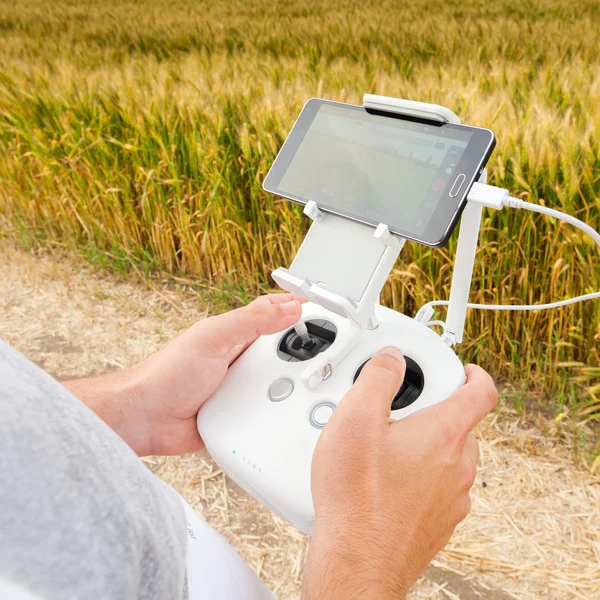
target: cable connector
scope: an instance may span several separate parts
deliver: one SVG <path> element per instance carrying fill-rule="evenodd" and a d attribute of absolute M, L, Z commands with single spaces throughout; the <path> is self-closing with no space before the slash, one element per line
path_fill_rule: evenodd
<path fill-rule="evenodd" d="M 435 311 L 432 305 L 429 303 L 423 306 L 414 317 L 414 320 L 422 324 L 426 325 L 431 320 L 433 316 Z"/>
<path fill-rule="evenodd" d="M 502 209 L 507 203 L 507 198 L 509 198 L 509 193 L 507 189 L 476 182 L 472 186 L 467 196 L 468 201 L 497 210 Z"/>
<path fill-rule="evenodd" d="M 503 200 L 504 205 L 511 208 L 520 209 L 524 208 L 525 201 L 521 199 L 508 196 Z"/>

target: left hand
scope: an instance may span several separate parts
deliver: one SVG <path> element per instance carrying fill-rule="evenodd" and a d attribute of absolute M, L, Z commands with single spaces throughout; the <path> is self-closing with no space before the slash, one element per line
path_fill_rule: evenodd
<path fill-rule="evenodd" d="M 196 416 L 201 406 L 215 391 L 223 380 L 229 367 L 243 351 L 261 335 L 275 333 L 290 327 L 300 319 L 302 311 L 300 298 L 288 293 L 260 297 L 245 307 L 199 321 L 164 348 L 133 367 L 97 378 L 80 380 L 64 383 L 68 388 L 113 428 L 139 455 L 158 454 L 181 454 L 201 449 L 203 444 L 196 426 Z"/>

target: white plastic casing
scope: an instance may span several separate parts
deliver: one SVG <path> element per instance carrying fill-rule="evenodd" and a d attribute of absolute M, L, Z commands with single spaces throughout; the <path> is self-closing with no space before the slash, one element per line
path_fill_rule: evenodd
<path fill-rule="evenodd" d="M 284 333 L 261 337 L 232 365 L 222 385 L 200 410 L 198 416 L 198 428 L 209 452 L 227 475 L 249 493 L 302 531 L 311 533 L 314 520 L 314 512 L 310 488 L 310 472 L 313 453 L 320 431 L 311 424 L 310 415 L 314 407 L 324 402 L 336 405 L 350 388 L 358 368 L 382 347 L 388 345 L 396 346 L 420 365 L 424 376 L 424 388 L 419 398 L 407 408 L 392 412 L 392 418 L 404 418 L 417 410 L 441 401 L 458 389 L 465 381 L 464 368 L 452 350 L 429 328 L 400 313 L 380 306 L 374 312 L 379 325 L 375 330 L 365 330 L 361 338 L 334 370 L 332 377 L 322 382 L 316 390 L 309 390 L 301 381 L 302 374 L 311 360 L 303 362 L 284 362 L 276 353 Z M 337 327 L 337 336 L 332 347 L 344 343 L 352 327 L 350 320 L 312 303 L 303 304 L 303 319 L 328 320 Z M 289 379 L 294 385 L 293 393 L 284 400 L 275 403 L 268 398 L 269 387 L 278 379 Z"/>

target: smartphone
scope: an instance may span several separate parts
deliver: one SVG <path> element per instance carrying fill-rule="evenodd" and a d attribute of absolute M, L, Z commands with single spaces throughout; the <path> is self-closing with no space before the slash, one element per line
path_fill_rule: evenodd
<path fill-rule="evenodd" d="M 422 120 L 402 115 L 369 110 L 359 106 L 314 98 L 306 103 L 262 184 L 266 191 L 302 204 L 313 200 L 321 210 L 374 226 L 384 222 L 391 232 L 408 239 L 433 247 L 444 245 L 452 232 L 466 203 L 467 195 L 473 183 L 477 181 L 495 146 L 495 135 L 488 129 Z"/>

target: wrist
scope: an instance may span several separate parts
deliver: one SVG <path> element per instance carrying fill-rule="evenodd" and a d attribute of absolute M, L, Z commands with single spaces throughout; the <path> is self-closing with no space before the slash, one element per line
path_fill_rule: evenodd
<path fill-rule="evenodd" d="M 151 427 L 149 421 L 149 417 L 144 409 L 144 401 L 143 384 L 137 371 L 134 367 L 129 369 L 125 369 L 101 376 L 63 382 L 64 386 L 68 389 L 94 412 L 130 446 L 140 456 L 148 454 L 151 443 Z"/>
<path fill-rule="evenodd" d="M 402 600 L 406 598 L 408 587 L 402 574 L 393 571 L 389 557 L 380 545 L 370 541 L 380 536 L 364 536 L 358 530 L 350 531 L 345 527 L 343 532 L 334 529 L 326 531 L 317 527 L 311 540 L 304 573 L 302 600 L 357 600 L 367 597 L 377 598 L 381 600 Z"/>

